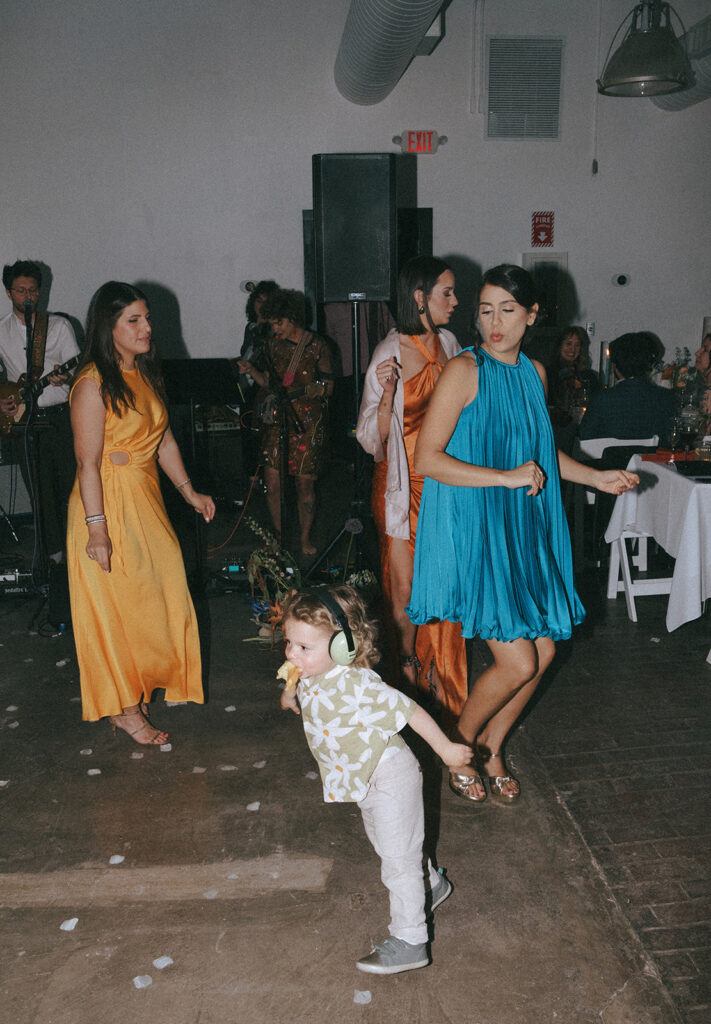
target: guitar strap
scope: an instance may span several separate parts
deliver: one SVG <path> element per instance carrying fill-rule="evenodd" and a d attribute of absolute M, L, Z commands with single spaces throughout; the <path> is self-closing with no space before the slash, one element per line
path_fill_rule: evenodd
<path fill-rule="evenodd" d="M 39 379 L 43 373 L 47 335 L 48 323 L 48 313 L 36 313 L 34 324 L 32 339 L 31 376 L 32 381 Z"/>

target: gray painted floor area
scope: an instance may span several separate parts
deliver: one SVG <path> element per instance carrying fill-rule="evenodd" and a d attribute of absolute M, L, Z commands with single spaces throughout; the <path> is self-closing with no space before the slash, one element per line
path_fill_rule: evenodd
<path fill-rule="evenodd" d="M 154 1024 L 269 1024 L 342 1021 L 491 1024 L 669 1024 L 704 1020 L 691 1005 L 675 1009 L 654 957 L 645 948 L 611 883 L 582 818 L 576 819 L 568 782 L 556 777 L 557 740 L 583 751 L 585 700 L 577 691 L 582 663 L 593 673 L 642 634 L 615 604 L 611 626 L 582 633 L 564 654 L 550 684 L 509 745 L 509 759 L 523 785 L 518 807 L 472 806 L 450 794 L 440 768 L 425 761 L 427 807 L 439 861 L 456 888 L 436 913 L 432 967 L 384 979 L 357 972 L 354 961 L 387 933 L 387 900 L 355 806 L 325 806 L 298 718 L 280 711 L 274 674 L 282 656 L 243 638 L 256 635 L 243 595 L 231 593 L 206 602 L 212 651 L 207 706 L 153 707 L 155 724 L 170 730 L 171 751 L 138 747 L 123 734 L 113 737 L 107 723 L 81 723 L 77 671 L 70 634 L 52 639 L 27 633 L 32 606 L 18 599 L 0 600 L 3 674 L 0 678 L 0 804 L 3 824 L 0 899 L 3 941 L 0 986 L 3 1018 L 16 1024 L 91 1024 L 149 1020 Z M 703 621 L 687 628 L 683 672 L 711 685 L 711 666 L 702 665 Z M 624 733 L 634 712 L 624 695 L 608 682 L 609 729 Z M 664 644 L 645 645 L 646 670 L 662 680 L 669 667 Z M 599 759 L 587 775 L 588 790 L 596 790 Z M 133 979 L 150 975 L 151 985 L 137 990 Z M 161 970 L 152 963 L 162 956 L 173 960 Z M 78 917 L 72 932 L 59 926 Z M 587 803 L 585 814 L 604 813 Z"/>

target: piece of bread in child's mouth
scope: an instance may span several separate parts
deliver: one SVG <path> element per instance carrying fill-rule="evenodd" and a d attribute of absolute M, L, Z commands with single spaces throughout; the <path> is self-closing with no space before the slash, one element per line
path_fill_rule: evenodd
<path fill-rule="evenodd" d="M 285 680 L 285 690 L 290 690 L 295 689 L 302 673 L 300 669 L 288 660 L 282 664 L 277 673 L 277 678 Z"/>

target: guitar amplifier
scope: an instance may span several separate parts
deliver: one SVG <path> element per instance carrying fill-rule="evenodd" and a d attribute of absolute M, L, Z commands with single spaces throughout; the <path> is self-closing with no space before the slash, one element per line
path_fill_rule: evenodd
<path fill-rule="evenodd" d="M 31 502 L 22 477 L 19 466 L 15 463 L 0 463 L 0 504 L 9 517 L 32 514 Z"/>
<path fill-rule="evenodd" d="M 12 596 L 15 595 L 24 595 L 36 593 L 37 589 L 33 582 L 32 575 L 30 572 L 24 572 L 17 569 L 10 569 L 4 570 L 0 569 L 0 595 Z"/>

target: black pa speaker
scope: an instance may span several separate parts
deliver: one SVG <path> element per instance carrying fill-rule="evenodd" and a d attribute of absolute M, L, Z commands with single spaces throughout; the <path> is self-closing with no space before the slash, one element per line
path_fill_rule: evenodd
<path fill-rule="evenodd" d="M 400 253 L 398 243 L 398 209 L 416 207 L 416 157 L 406 154 L 379 153 L 353 154 L 317 154 L 312 157 L 315 275 L 316 295 L 318 303 L 345 302 L 356 292 L 369 301 L 394 301 L 397 275 L 402 260 L 415 253 Z"/>

